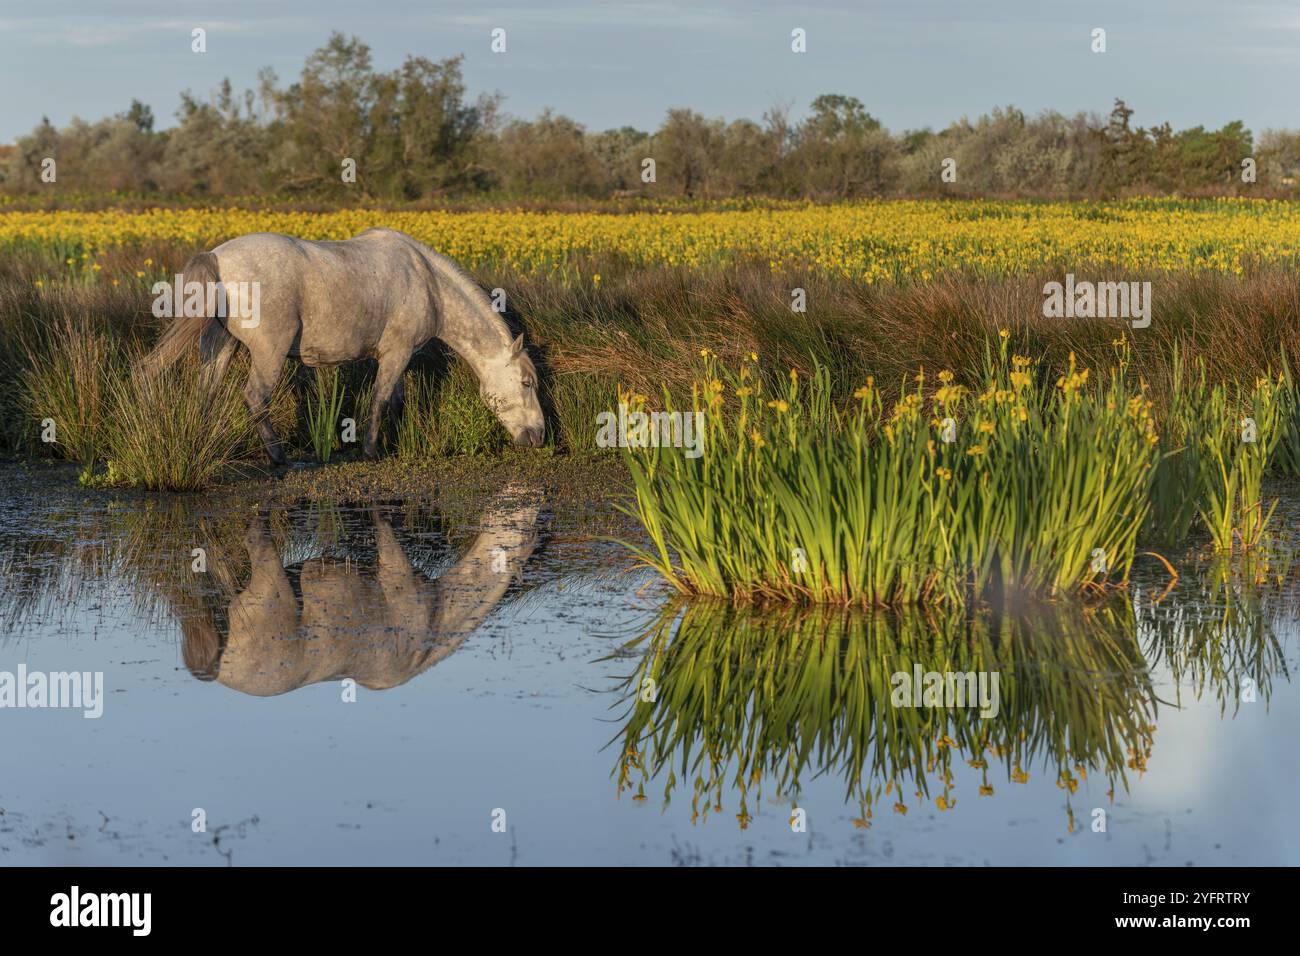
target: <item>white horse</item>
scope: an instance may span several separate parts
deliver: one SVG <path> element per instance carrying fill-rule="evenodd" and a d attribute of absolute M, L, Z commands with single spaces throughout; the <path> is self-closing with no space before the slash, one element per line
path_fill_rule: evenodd
<path fill-rule="evenodd" d="M 456 263 L 395 229 L 371 229 L 347 241 L 316 242 L 263 232 L 239 237 L 194 257 L 182 272 L 187 303 L 190 289 L 217 291 L 192 300 L 204 304 L 196 310 L 174 302 L 174 318 L 148 359 L 153 368 L 167 367 L 198 342 L 201 359 L 211 376 L 219 381 L 241 343 L 252 358 L 244 397 L 273 464 L 283 467 L 286 454 L 269 421 L 268 404 L 287 356 L 316 368 L 368 357 L 378 360 L 372 415 L 363 448 L 367 458 L 376 456 L 382 414 L 395 396 L 412 354 L 433 337 L 441 340 L 462 357 L 477 375 L 481 396 L 518 444 L 542 445 L 545 425 L 537 394 L 537 373 L 523 346 L 523 335 L 514 338 L 482 289 Z M 244 309 L 226 308 L 239 301 Z"/>

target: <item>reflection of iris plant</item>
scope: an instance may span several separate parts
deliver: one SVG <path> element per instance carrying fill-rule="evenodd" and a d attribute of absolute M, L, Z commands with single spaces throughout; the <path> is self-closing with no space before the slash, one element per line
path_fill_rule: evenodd
<path fill-rule="evenodd" d="M 1024 783 L 1039 764 L 1071 794 L 1090 773 L 1103 776 L 1112 788 L 1130 770 L 1142 770 L 1151 751 L 1156 701 L 1135 633 L 1132 608 L 1123 598 L 1111 598 L 1086 616 L 1067 606 L 1047 606 L 1025 616 L 984 611 L 969 616 L 956 608 L 861 612 L 787 606 L 760 614 L 722 602 L 676 602 L 665 608 L 639 643 L 644 648 L 639 670 L 628 678 L 624 689 L 632 703 L 619 739 L 618 785 L 643 797 L 647 783 L 662 776 L 666 801 L 683 781 L 689 786 L 695 815 L 721 811 L 724 791 L 735 790 L 743 825 L 769 779 L 782 798 L 797 798 L 803 781 L 822 772 L 841 775 L 848 800 L 861 804 L 863 823 L 880 800 L 903 807 L 932 798 L 941 810 L 956 805 L 954 766 L 963 761 L 980 772 L 979 793 L 990 794 L 1003 782 Z M 1000 705 L 993 718 L 982 718 L 979 707 L 894 706 L 892 677 L 922 671 L 998 674 Z"/>
<path fill-rule="evenodd" d="M 1127 788 L 1129 771 L 1143 772 L 1153 749 L 1157 701 L 1151 669 L 1161 659 L 1180 677 L 1194 679 L 1194 696 L 1211 690 L 1223 700 L 1236 695 L 1242 674 L 1248 672 L 1266 700 L 1270 674 L 1284 665 L 1259 600 L 1244 599 L 1201 617 L 1173 613 L 1166 605 L 1136 611 L 1126 596 L 1112 595 L 1084 615 L 1068 603 L 1025 607 L 1016 612 L 985 607 L 973 612 L 937 607 L 864 612 L 788 605 L 760 612 L 717 601 L 674 601 L 664 608 L 632 646 L 641 652 L 639 667 L 622 682 L 620 698 L 630 702 L 618 738 L 617 786 L 642 800 L 652 781 L 661 781 L 665 803 L 683 786 L 692 798 L 693 817 L 722 812 L 724 798 L 735 798 L 742 827 L 769 784 L 781 799 L 797 801 L 802 782 L 823 773 L 842 777 L 847 799 L 862 808 L 856 825 L 869 827 L 873 808 L 883 800 L 901 813 L 925 800 L 946 811 L 958 803 L 956 768 L 962 762 L 979 771 L 979 795 L 1046 773 L 1065 793 L 1069 827 L 1075 826 L 1070 797 L 1083 781 L 1099 776 L 1113 798 L 1116 782 Z M 984 720 L 978 707 L 895 707 L 891 677 L 918 668 L 926 672 L 999 674 L 1000 701 L 996 716 Z"/>

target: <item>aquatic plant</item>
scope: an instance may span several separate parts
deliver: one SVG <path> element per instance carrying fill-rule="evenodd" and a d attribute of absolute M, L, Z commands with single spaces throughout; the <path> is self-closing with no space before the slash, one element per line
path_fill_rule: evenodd
<path fill-rule="evenodd" d="M 805 386 L 793 369 L 784 386 L 768 391 L 753 359 L 733 374 L 721 369 L 707 349 L 689 410 L 707 423 L 698 459 L 662 442 L 630 442 L 624 453 L 635 487 L 631 513 L 647 532 L 649 547 L 628 543 L 634 553 L 680 591 L 738 600 L 775 599 L 875 606 L 960 600 L 1002 590 L 1055 595 L 1126 579 L 1146 513 L 1158 442 L 1149 398 L 1128 383 L 1121 363 L 1099 387 L 1088 390 L 1089 372 L 1071 363 L 1054 385 L 1037 385 L 1034 359 L 1009 355 L 1004 335 L 979 391 L 973 394 L 946 371 L 938 373 L 939 387 L 927 393 L 923 370 L 889 412 L 873 380 L 858 388 L 855 405 L 845 412 L 831 404 L 829 372 L 819 365 Z"/>

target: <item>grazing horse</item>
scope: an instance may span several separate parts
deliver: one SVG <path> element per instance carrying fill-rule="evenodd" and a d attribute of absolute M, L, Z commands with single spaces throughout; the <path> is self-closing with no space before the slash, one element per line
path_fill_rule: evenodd
<path fill-rule="evenodd" d="M 308 241 L 277 234 L 257 233 L 235 238 L 193 258 L 183 269 L 184 287 L 218 292 L 193 299 L 204 304 L 196 309 L 175 307 L 172 321 L 146 361 L 151 368 L 166 368 L 197 343 L 208 381 L 220 381 L 241 343 L 252 358 L 244 398 L 274 466 L 285 466 L 285 452 L 269 420 L 269 401 L 287 356 L 311 367 L 330 366 L 370 356 L 379 362 L 371 418 L 363 447 L 366 457 L 376 456 L 382 415 L 400 389 L 402 377 L 413 353 L 432 338 L 439 338 L 464 359 L 477 376 L 481 396 L 517 444 L 542 445 L 545 424 L 537 394 L 537 373 L 523 346 L 523 335 L 514 338 L 482 289 L 457 264 L 399 231 L 374 228 L 346 241 Z M 230 311 L 226 304 L 251 300 L 256 308 Z"/>

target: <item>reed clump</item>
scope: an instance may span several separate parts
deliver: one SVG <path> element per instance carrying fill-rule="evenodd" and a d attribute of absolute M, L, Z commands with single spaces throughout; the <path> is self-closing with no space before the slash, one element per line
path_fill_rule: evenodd
<path fill-rule="evenodd" d="M 623 450 L 635 490 L 628 511 L 644 528 L 648 543 L 627 546 L 678 591 L 745 602 L 774 600 L 874 607 L 961 602 L 1008 594 L 1052 597 L 1125 585 L 1155 503 L 1178 519 L 1171 536 L 1180 543 L 1199 525 L 1220 551 L 1258 546 L 1272 513 L 1262 502 L 1262 476 L 1277 444 L 1287 391 L 1267 377 L 1244 391 L 1202 384 L 1174 405 L 1178 447 L 1163 445 L 1148 384 L 1131 374 L 1128 345 L 1116 339 L 1114 360 L 1107 374 L 1095 377 L 1071 356 L 1055 378 L 1033 358 L 1011 353 L 1005 332 L 985 349 L 984 371 L 975 388 L 959 385 L 951 371 L 916 372 L 890 403 L 870 377 L 847 408 L 833 403 L 830 373 L 819 364 L 807 379 L 794 370 L 775 387 L 754 356 L 727 369 L 705 348 L 686 412 L 704 424 L 697 458 L 647 433 Z M 663 392 L 663 411 L 673 413 L 673 395 Z M 1249 434 L 1237 428 L 1245 417 L 1252 421 Z M 643 411 L 645 396 L 629 397 Z"/>

